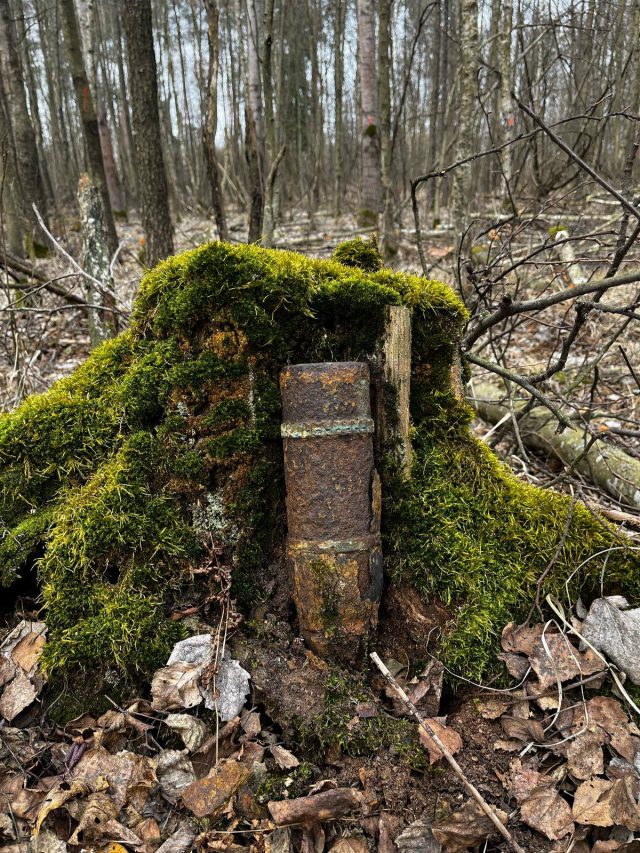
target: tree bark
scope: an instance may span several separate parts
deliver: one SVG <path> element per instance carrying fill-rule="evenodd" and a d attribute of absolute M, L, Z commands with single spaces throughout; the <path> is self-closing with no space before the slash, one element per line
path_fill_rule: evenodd
<path fill-rule="evenodd" d="M 109 250 L 113 256 L 117 249 L 118 241 L 109 198 L 105 168 L 103 160 L 99 129 L 94 97 L 91 90 L 89 76 L 86 69 L 83 54 L 79 23 L 73 0 L 60 0 L 65 41 L 68 55 L 76 101 L 81 120 L 86 150 L 88 171 L 91 181 L 98 189 L 102 197 L 105 214 L 104 222 Z"/>
<path fill-rule="evenodd" d="M 6 103 L 7 138 L 11 140 L 11 146 L 15 159 L 15 181 L 16 199 L 15 206 L 20 216 L 24 244 L 23 249 L 31 250 L 38 226 L 32 207 L 34 203 L 45 215 L 43 189 L 40 171 L 36 138 L 27 107 L 22 71 L 16 41 L 16 36 L 8 0 L 0 0 L 0 76 Z"/>
<path fill-rule="evenodd" d="M 360 78 L 361 140 L 361 170 L 360 207 L 358 218 L 360 226 L 377 225 L 381 206 L 382 190 L 380 160 L 380 140 L 378 94 L 378 84 L 376 68 L 375 9 L 374 0 L 357 0 L 358 62 Z"/>
<path fill-rule="evenodd" d="M 227 240 L 226 218 L 220 176 L 220 169 L 217 156 L 216 143 L 218 103 L 219 53 L 219 10 L 217 0 L 204 0 L 207 17 L 208 56 L 209 62 L 208 71 L 206 117 L 203 126 L 203 140 L 213 209 L 219 239 Z"/>
<path fill-rule="evenodd" d="M 173 253 L 173 228 L 169 208 L 167 180 L 161 142 L 158 102 L 158 82 L 153 40 L 151 0 L 120 0 L 121 17 L 123 21 L 129 72 L 129 82 L 134 151 L 138 183 L 141 216 L 146 242 L 145 258 L 147 266 L 151 267 Z"/>
<path fill-rule="evenodd" d="M 462 0 L 460 8 L 460 46 L 458 126 L 456 150 L 456 160 L 468 157 L 474 151 L 474 135 L 475 97 L 477 88 L 478 52 L 478 0 Z M 458 169 L 454 172 L 453 195 L 453 220 L 455 228 L 460 232 L 464 231 L 471 206 L 471 168 L 467 166 Z"/>
<path fill-rule="evenodd" d="M 394 232 L 393 211 L 392 176 L 391 110 L 391 18 L 394 0 L 379 0 L 379 37 L 378 41 L 380 134 L 381 160 L 382 204 L 383 208 L 381 250 L 383 257 L 388 258 L 396 254 L 398 248 L 396 236 Z"/>
<path fill-rule="evenodd" d="M 343 184 L 344 130 L 343 101 L 344 69 L 345 7 L 345 0 L 335 0 L 334 35 L 334 186 L 334 212 L 337 217 L 341 214 L 344 189 Z"/>
<path fill-rule="evenodd" d="M 20 192 L 15 160 L 13 144 L 8 123 L 2 90 L 0 88 L 0 236 L 3 226 L 6 230 L 6 247 L 0 243 L 0 251 L 6 249 L 14 255 L 21 256 L 24 248 L 24 223 L 17 202 Z"/>
<path fill-rule="evenodd" d="M 256 0 L 246 0 L 246 8 L 248 33 L 247 54 L 247 89 L 245 117 L 246 129 L 246 153 L 249 170 L 250 200 L 248 242 L 256 242 L 261 239 L 264 204 L 265 176 L 265 134 L 259 51 L 260 39 Z"/>
<path fill-rule="evenodd" d="M 86 281 L 87 302 L 90 306 L 87 311 L 91 344 L 95 346 L 118 333 L 116 314 L 106 309 L 113 309 L 115 305 L 114 286 L 110 266 L 110 259 L 104 217 L 104 207 L 102 195 L 98 189 L 92 185 L 88 175 L 84 174 L 79 181 L 78 198 L 82 222 L 83 252 L 83 270 L 100 283 L 100 287 L 90 280 Z"/>

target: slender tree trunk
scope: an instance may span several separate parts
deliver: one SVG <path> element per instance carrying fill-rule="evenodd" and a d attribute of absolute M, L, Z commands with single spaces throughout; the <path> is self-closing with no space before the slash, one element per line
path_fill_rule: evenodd
<path fill-rule="evenodd" d="M 87 301 L 91 307 L 88 310 L 90 338 L 92 346 L 96 346 L 105 340 L 117 334 L 116 314 L 109 310 L 115 308 L 115 297 L 110 265 L 110 254 L 107 241 L 107 234 L 104 222 L 104 207 L 102 195 L 98 189 L 92 185 L 88 175 L 82 174 L 79 183 L 78 198 L 82 222 L 83 248 L 83 268 L 100 286 L 87 279 L 86 285 Z"/>
<path fill-rule="evenodd" d="M 18 204 L 20 191 L 15 159 L 15 150 L 8 120 L 2 89 L 0 87 L 0 255 L 5 246 L 2 241 L 2 230 L 6 229 L 6 247 L 10 253 L 19 257 L 22 253 L 24 248 L 24 224 Z"/>
<path fill-rule="evenodd" d="M 123 20 L 129 71 L 129 84 L 135 159 L 138 182 L 141 216 L 146 242 L 146 263 L 150 267 L 173 253 L 173 227 L 169 210 L 167 180 L 161 142 L 158 102 L 158 82 L 153 40 L 151 0 L 120 0 L 121 15 Z"/>
<path fill-rule="evenodd" d="M 44 155 L 45 148 L 39 101 L 34 72 L 34 63 L 31 55 L 30 46 L 25 20 L 24 4 L 20 1 L 15 20 L 18 40 L 21 48 L 22 76 L 27 88 L 29 110 L 35 134 L 39 167 L 46 206 L 50 208 L 55 201 L 47 160 Z"/>
<path fill-rule="evenodd" d="M 276 174 L 271 175 L 270 170 L 273 164 L 277 170 L 276 157 L 277 157 L 276 144 L 275 111 L 273 91 L 273 35 L 274 13 L 274 0 L 265 0 L 263 52 L 262 69 L 264 101 L 266 144 L 266 153 L 265 172 L 270 171 L 266 176 L 264 192 L 264 208 L 261 235 L 261 243 L 266 246 L 271 246 L 273 242 L 275 224 L 274 197 Z"/>
<path fill-rule="evenodd" d="M 442 28 L 443 12 L 442 5 L 438 3 L 435 10 L 435 17 L 433 35 L 432 58 L 433 76 L 431 83 L 429 115 L 429 132 L 428 143 L 429 157 L 428 166 L 429 170 L 435 169 L 438 150 L 438 139 L 441 92 L 440 84 L 442 60 Z M 435 211 L 436 193 L 435 182 L 429 182 L 427 197 L 427 209 L 432 212 L 434 228 L 439 224 Z"/>
<path fill-rule="evenodd" d="M 334 212 L 337 217 L 341 214 L 344 190 L 343 181 L 344 134 L 343 96 L 344 78 L 344 49 L 345 27 L 345 0 L 335 0 L 334 33 L 334 169 Z"/>
<path fill-rule="evenodd" d="M 205 0 L 205 5 L 207 16 L 207 32 L 209 57 L 206 116 L 203 126 L 203 140 L 209 181 L 211 192 L 211 198 L 219 239 L 224 240 L 228 239 L 219 165 L 217 156 L 216 143 L 218 104 L 218 86 L 220 57 L 219 46 L 219 10 L 217 0 Z"/>
<path fill-rule="evenodd" d="M 375 8 L 373 0 L 356 0 L 358 40 L 358 63 L 360 82 L 361 138 L 361 171 L 360 208 L 358 214 L 359 223 L 363 226 L 370 225 L 377 225 L 381 206 L 382 192 L 380 158 L 380 139 L 378 97 L 378 83 L 376 69 Z"/>
<path fill-rule="evenodd" d="M 456 148 L 456 159 L 462 159 L 473 154 L 475 141 L 474 136 L 475 97 L 477 88 L 478 54 L 478 0 L 462 0 L 460 10 L 460 48 L 458 130 Z M 453 196 L 453 219 L 455 228 L 460 232 L 464 231 L 472 201 L 471 197 L 472 175 L 470 166 L 458 168 L 454 173 Z"/>
<path fill-rule="evenodd" d="M 118 241 L 108 191 L 99 132 L 98 120 L 88 74 L 84 63 L 78 18 L 73 0 L 60 0 L 65 40 L 71 71 L 76 101 L 81 120 L 87 156 L 88 170 L 91 181 L 101 193 L 105 214 L 104 222 L 109 250 L 113 254 L 117 251 Z"/>
<path fill-rule="evenodd" d="M 264 204 L 265 176 L 265 137 L 259 50 L 260 41 L 259 34 L 259 20 L 256 7 L 256 0 L 246 0 L 246 6 L 248 33 L 247 48 L 246 144 L 246 153 L 249 170 L 250 198 L 248 241 L 255 242 L 261 239 Z"/>
<path fill-rule="evenodd" d="M 26 250 L 31 251 L 38 226 L 32 206 L 35 203 L 41 212 L 45 215 L 43 190 L 40 171 L 36 138 L 28 111 L 15 31 L 9 6 L 8 0 L 0 0 L 0 70 L 7 111 L 6 119 L 8 133 L 15 155 L 16 199 L 15 206 L 20 212 L 23 237 L 26 242 Z"/>
<path fill-rule="evenodd" d="M 378 47 L 379 81 L 380 138 L 381 160 L 381 174 L 383 201 L 382 231 L 381 248 L 384 257 L 389 258 L 396 254 L 398 248 L 397 239 L 394 233 L 392 179 L 391 107 L 391 65 L 392 61 L 391 22 L 393 0 L 379 0 L 379 32 Z"/>

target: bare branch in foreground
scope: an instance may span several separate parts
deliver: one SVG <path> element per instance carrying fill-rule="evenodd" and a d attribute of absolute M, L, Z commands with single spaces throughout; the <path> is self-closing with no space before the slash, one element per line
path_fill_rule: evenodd
<path fill-rule="evenodd" d="M 371 659 L 395 692 L 411 716 L 416 720 L 418 724 L 435 743 L 442 754 L 460 780 L 465 790 L 477 803 L 481 809 L 493 824 L 515 853 L 526 853 L 517 842 L 489 804 L 485 800 L 475 786 L 468 781 L 459 764 L 430 725 L 424 718 L 392 675 L 377 653 L 374 652 L 370 654 Z"/>

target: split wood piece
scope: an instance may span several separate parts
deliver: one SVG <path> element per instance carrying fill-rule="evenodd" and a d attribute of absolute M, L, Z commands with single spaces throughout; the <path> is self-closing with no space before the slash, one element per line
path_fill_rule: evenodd
<path fill-rule="evenodd" d="M 410 476 L 412 457 L 412 450 L 409 433 L 410 427 L 409 405 L 410 400 L 411 350 L 411 310 L 404 306 L 388 306 L 386 310 L 386 320 L 381 352 L 383 388 L 377 388 L 376 412 L 377 446 L 379 454 L 389 450 L 398 463 L 405 479 Z M 394 400 L 389 399 L 388 387 L 393 390 Z"/>
<path fill-rule="evenodd" d="M 640 510 L 640 461 L 632 457 L 619 448 L 599 441 L 591 444 L 593 436 L 576 421 L 575 428 L 558 434 L 555 419 L 542 409 L 534 409 L 517 422 L 524 443 L 536 449 L 553 453 L 566 465 L 571 467 L 625 505 Z M 488 423 L 497 424 L 502 421 L 509 430 L 513 428 L 511 413 L 507 407 L 498 402 L 504 395 L 503 390 L 491 383 L 483 382 L 473 384 L 473 395 L 468 399 L 480 417 Z M 525 403 L 518 403 L 513 407 L 516 414 L 522 409 Z"/>
<path fill-rule="evenodd" d="M 390 672 L 377 653 L 373 652 L 370 656 L 373 662 L 396 693 L 405 707 L 426 733 L 435 743 L 460 780 L 465 790 L 476 802 L 516 853 L 526 853 L 517 842 L 489 804 L 485 800 L 477 789 L 466 778 L 460 766 L 438 735 L 420 713 Z"/>
<path fill-rule="evenodd" d="M 362 799 L 362 793 L 352 788 L 335 788 L 312 795 L 289 800 L 272 801 L 267 804 L 275 825 L 280 826 L 296 824 L 310 824 L 337 819 L 361 807 Z"/>

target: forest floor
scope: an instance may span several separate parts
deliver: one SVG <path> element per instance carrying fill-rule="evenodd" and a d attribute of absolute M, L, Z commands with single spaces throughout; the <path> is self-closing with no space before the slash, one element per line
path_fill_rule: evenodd
<path fill-rule="evenodd" d="M 326 665 L 301 646 L 287 621 L 288 602 L 277 603 L 229 642 L 225 688 L 212 680 L 210 650 L 194 656 L 186 683 L 171 661 L 155 676 L 147 694 L 125 709 L 113 702 L 103 716 L 84 714 L 66 725 L 57 724 L 36 664 L 47 637 L 32 601 L 26 600 L 8 620 L 15 628 L 0 645 L 0 846 L 11 853 L 86 850 L 176 853 L 216 850 L 321 853 L 419 851 L 508 850 L 507 843 L 491 835 L 491 829 L 424 732 L 416 753 L 418 726 L 381 678 L 362 685 L 362 696 L 329 681 Z M 629 703 L 604 661 L 576 643 L 582 622 L 533 625 L 524 633 L 505 626 L 502 657 L 512 685 L 499 690 L 465 683 L 455 696 L 442 685 L 443 667 L 431 659 L 416 673 L 394 655 L 400 633 L 412 643 L 438 619 L 405 589 L 392 591 L 404 620 L 385 615 L 377 642 L 381 656 L 459 761 L 465 776 L 496 809 L 527 853 L 637 851 L 640 735 Z M 588 412 L 604 439 L 640 459 L 640 389 L 632 366 L 640 363 L 640 336 L 619 315 L 591 315 L 561 375 L 548 384 L 555 398 L 578 413 Z M 85 319 L 75 310 L 60 310 L 60 301 L 40 291 L 26 310 L 4 313 L 0 346 L 0 408 L 11 409 L 27 394 L 42 391 L 82 363 L 90 348 Z M 506 349 L 506 363 L 524 374 L 545 368 L 573 315 L 558 305 L 540 320 L 526 317 Z M 629 510 L 576 474 L 558 480 L 559 460 L 527 450 L 507 434 L 495 448 L 520 476 L 535 484 L 577 490 L 600 506 Z M 278 230 L 276 246 L 327 258 L 338 243 L 359 233 L 351 217 L 295 215 Z M 472 271 L 479 282 L 531 252 L 559 222 L 551 218 L 520 234 L 491 234 L 477 242 Z M 520 296 L 575 284 L 576 270 L 550 244 L 514 283 Z M 114 274 L 122 308 L 130 306 L 143 270 L 141 228 L 134 222 L 119 226 L 122 247 Z M 600 272 L 603 242 L 616 240 L 605 208 L 585 222 L 579 213 L 571 214 L 571 232 L 600 235 L 573 246 L 584 273 Z M 336 701 L 332 736 L 311 732 L 312 745 L 303 755 L 293 723 L 299 704 L 325 706 L 328 693 Z M 424 244 L 431 277 L 455 281 L 453 233 L 445 229 L 428 230 Z M 213 239 L 209 221 L 184 217 L 175 231 L 177 252 Z M 394 268 L 421 272 L 411 229 L 402 232 Z M 70 275 L 68 262 L 54 254 L 36 264 L 49 278 Z M 217 629 L 182 613 L 195 637 Z M 79 257 L 79 234 L 71 232 L 60 240 L 73 257 Z M 384 741 L 388 721 L 403 721 L 400 740 Z M 616 305 L 638 301 L 633 286 L 615 296 Z M 231 223 L 232 238 L 242 239 L 244 226 L 239 215 Z M 490 427 L 478 420 L 473 427 L 483 437 Z M 63 283 L 82 292 L 76 275 Z M 221 726 L 215 712 L 228 699 Z M 554 649 L 554 666 L 549 670 L 547 649 Z M 257 659 L 255 641 L 257 635 L 264 658 Z M 251 689 L 242 673 L 251 670 Z"/>

